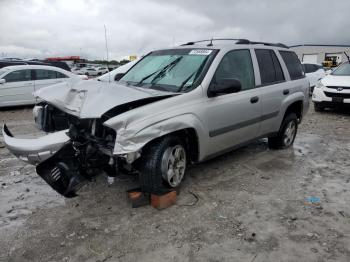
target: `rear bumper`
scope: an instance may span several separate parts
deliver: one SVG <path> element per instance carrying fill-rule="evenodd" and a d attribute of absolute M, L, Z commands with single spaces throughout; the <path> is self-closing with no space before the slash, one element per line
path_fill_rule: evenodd
<path fill-rule="evenodd" d="M 66 134 L 67 130 L 65 130 L 50 134 L 37 138 L 31 139 L 15 138 L 7 127 L 8 126 L 4 125 L 2 131 L 4 139 L 4 142 L 8 150 L 20 159 L 29 163 L 35 165 L 49 158 L 65 145 L 70 139 Z"/>

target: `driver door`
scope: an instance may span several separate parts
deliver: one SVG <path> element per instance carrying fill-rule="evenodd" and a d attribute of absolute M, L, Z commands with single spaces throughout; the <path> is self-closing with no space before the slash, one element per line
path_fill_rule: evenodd
<path fill-rule="evenodd" d="M 209 131 L 209 138 L 208 155 L 215 154 L 256 138 L 259 134 L 262 107 L 259 88 L 255 88 L 255 76 L 251 54 L 249 49 L 229 51 L 222 59 L 216 71 L 211 83 L 214 83 L 221 78 L 223 79 L 232 78 L 240 80 L 242 88 L 240 92 L 228 94 L 212 97 L 208 97 L 206 105 L 206 112 Z"/>

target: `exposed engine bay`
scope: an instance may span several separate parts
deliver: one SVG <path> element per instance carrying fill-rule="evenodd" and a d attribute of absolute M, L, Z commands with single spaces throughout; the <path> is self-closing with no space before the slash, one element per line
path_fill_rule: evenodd
<path fill-rule="evenodd" d="M 75 116 L 70 115 L 48 104 L 43 103 L 35 107 L 34 112 L 35 118 L 38 128 L 46 132 L 54 132 L 68 129 L 67 134 L 71 140 L 67 143 L 51 157 L 37 165 L 37 173 L 54 189 L 59 193 L 67 197 L 72 197 L 76 195 L 76 191 L 86 182 L 95 176 L 103 170 L 107 172 L 110 176 L 114 176 L 117 171 L 117 162 L 112 155 L 115 138 L 116 135 L 114 130 L 102 125 L 101 119 L 80 119 Z"/>

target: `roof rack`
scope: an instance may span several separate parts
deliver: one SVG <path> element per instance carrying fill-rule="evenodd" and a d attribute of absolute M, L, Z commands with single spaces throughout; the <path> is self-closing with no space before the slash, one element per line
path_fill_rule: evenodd
<path fill-rule="evenodd" d="M 243 39 L 227 38 L 214 38 L 212 39 L 202 40 L 190 42 L 183 44 L 180 46 L 195 45 L 196 43 L 207 42 L 211 41 L 210 42 L 208 45 L 208 46 L 212 46 L 212 41 L 226 41 L 224 40 L 233 41 L 238 41 L 234 44 L 245 44 L 247 45 L 252 44 L 250 45 L 260 44 L 268 46 L 271 46 L 285 48 L 289 48 L 289 47 L 281 43 L 275 43 L 261 42 L 251 41 L 247 39 Z"/>

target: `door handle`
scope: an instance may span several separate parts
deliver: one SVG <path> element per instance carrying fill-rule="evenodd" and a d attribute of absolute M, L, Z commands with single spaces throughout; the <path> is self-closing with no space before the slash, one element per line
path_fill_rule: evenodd
<path fill-rule="evenodd" d="M 250 99 L 251 104 L 252 103 L 257 103 L 259 101 L 259 97 L 257 96 L 253 97 Z"/>
<path fill-rule="evenodd" d="M 283 94 L 286 95 L 290 94 L 289 93 L 289 89 L 285 89 L 284 91 L 283 89 Z"/>

